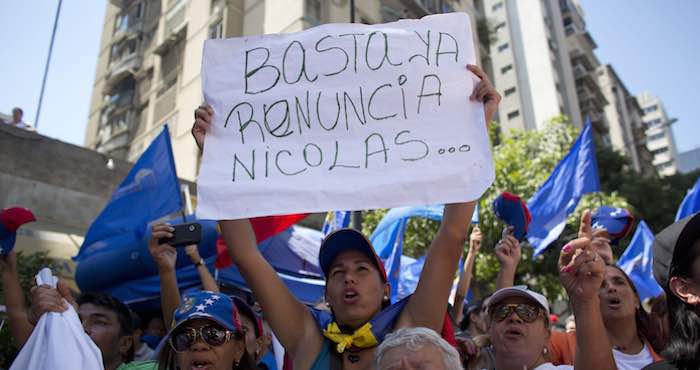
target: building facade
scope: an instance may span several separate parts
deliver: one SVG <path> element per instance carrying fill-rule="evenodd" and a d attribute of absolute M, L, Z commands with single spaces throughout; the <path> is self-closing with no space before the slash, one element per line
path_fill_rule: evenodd
<path fill-rule="evenodd" d="M 295 0 L 109 0 L 106 12 L 86 134 L 85 145 L 109 156 L 134 161 L 162 129 L 164 123 L 169 125 L 178 174 L 182 178 L 193 180 L 197 175 L 199 160 L 198 151 L 190 135 L 193 111 L 203 101 L 200 75 L 203 44 L 205 39 L 285 32 L 297 32 L 319 24 L 350 21 L 350 0 Z M 480 1 L 414 0 L 356 0 L 355 5 L 355 21 L 369 24 L 387 22 L 402 18 L 417 18 L 429 14 L 463 10 L 472 16 L 475 38 L 478 42 L 476 28 Z M 483 47 L 476 51 L 484 56 Z"/>
<path fill-rule="evenodd" d="M 576 88 L 571 67 L 562 17 L 562 12 L 558 1 L 550 0 L 540 1 L 484 0 L 484 13 L 494 34 L 489 50 L 492 62 L 494 83 L 503 96 L 499 109 L 499 119 L 506 132 L 510 129 L 531 130 L 540 129 L 553 117 L 564 114 L 570 117 L 574 125 L 581 127 L 581 118 L 576 95 Z"/>
<path fill-rule="evenodd" d="M 604 109 L 604 117 L 609 131 L 608 136 L 610 140 L 611 147 L 628 158 L 632 169 L 643 175 L 654 175 L 655 169 L 652 165 L 653 158 L 646 146 L 646 129 L 642 119 L 644 112 L 635 98 L 629 91 L 617 74 L 615 70 L 610 64 L 599 66 L 596 71 L 598 85 L 608 103 Z"/>
<path fill-rule="evenodd" d="M 658 174 L 662 176 L 672 175 L 678 172 L 677 154 L 677 150 L 671 126 L 676 120 L 669 118 L 661 99 L 649 92 L 643 92 L 636 98 L 644 112 L 643 121 L 646 127 L 647 148 L 653 155 L 653 163 Z"/>
<path fill-rule="evenodd" d="M 682 173 L 689 173 L 700 169 L 700 147 L 687 151 L 678 153 L 678 171 Z"/>

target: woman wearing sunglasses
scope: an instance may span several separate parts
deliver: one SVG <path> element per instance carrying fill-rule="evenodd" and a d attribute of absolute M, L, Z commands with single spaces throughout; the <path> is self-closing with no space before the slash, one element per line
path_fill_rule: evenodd
<path fill-rule="evenodd" d="M 488 314 L 490 325 L 489 332 L 495 356 L 495 370 L 525 369 L 574 369 L 568 365 L 554 366 L 548 360 L 547 345 L 550 333 L 549 324 L 549 305 L 547 299 L 542 295 L 528 289 L 524 286 L 515 286 L 498 290 L 488 301 Z"/>
<path fill-rule="evenodd" d="M 229 370 L 233 369 L 250 370 L 256 369 L 254 360 L 246 350 L 244 337 L 238 311 L 230 298 L 225 295 L 207 291 L 199 291 L 185 296 L 182 303 L 174 313 L 174 325 L 167 338 L 167 345 L 163 347 L 159 356 L 158 365 L 159 370 L 191 369 L 212 370 Z"/>

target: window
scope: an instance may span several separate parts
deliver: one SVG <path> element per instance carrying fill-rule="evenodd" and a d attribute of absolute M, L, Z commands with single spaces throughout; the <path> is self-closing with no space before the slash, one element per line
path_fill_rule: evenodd
<path fill-rule="evenodd" d="M 662 133 L 659 133 L 649 136 L 648 141 L 653 141 L 661 139 L 665 137 L 665 133 L 664 132 L 660 132 Z"/>
<path fill-rule="evenodd" d="M 506 23 L 504 22 L 502 22 L 495 26 L 495 27 L 493 31 L 496 32 L 500 32 L 500 31 L 505 29 Z"/>
<path fill-rule="evenodd" d="M 516 91 L 516 87 L 512 87 L 507 89 L 504 91 L 504 94 L 506 97 L 511 95 L 515 93 Z"/>
<path fill-rule="evenodd" d="M 504 74 L 513 69 L 513 65 L 511 64 L 509 64 L 501 68 L 501 73 Z"/>
<path fill-rule="evenodd" d="M 644 112 L 647 113 L 654 112 L 658 110 L 658 106 L 657 105 L 654 105 L 644 108 Z"/>
<path fill-rule="evenodd" d="M 222 21 L 219 20 L 211 25 L 209 28 L 209 37 L 210 39 L 214 39 L 223 38 L 223 26 Z"/>
<path fill-rule="evenodd" d="M 519 116 L 519 110 L 515 110 L 507 114 L 508 121 L 509 120 L 513 119 Z"/>
<path fill-rule="evenodd" d="M 309 17 L 319 22 L 323 21 L 322 20 L 323 10 L 323 5 L 321 0 L 306 0 L 306 12 Z"/>
<path fill-rule="evenodd" d="M 669 148 L 667 147 L 664 147 L 654 150 L 651 152 L 654 156 L 668 152 Z"/>
<path fill-rule="evenodd" d="M 505 43 L 499 46 L 498 47 L 498 52 L 502 52 L 508 48 L 509 46 L 509 44 L 507 43 Z"/>
<path fill-rule="evenodd" d="M 503 3 L 504 2 L 500 1 L 499 2 L 493 5 L 492 7 L 492 11 L 494 11 L 494 12 L 502 8 L 503 7 Z"/>
<path fill-rule="evenodd" d="M 645 122 L 645 123 L 649 128 L 659 126 L 661 123 L 661 118 L 657 118 L 650 121 Z"/>

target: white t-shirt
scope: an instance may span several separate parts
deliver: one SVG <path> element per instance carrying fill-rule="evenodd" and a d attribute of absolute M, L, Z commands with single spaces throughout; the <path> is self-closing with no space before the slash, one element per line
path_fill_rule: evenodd
<path fill-rule="evenodd" d="M 555 365 L 549 362 L 542 364 L 532 370 L 574 370 L 574 367 L 570 365 Z"/>
<path fill-rule="evenodd" d="M 650 351 L 646 344 L 639 353 L 635 354 L 626 354 L 613 348 L 613 356 L 617 366 L 618 370 L 636 370 L 641 369 L 650 364 L 654 361 Z"/>

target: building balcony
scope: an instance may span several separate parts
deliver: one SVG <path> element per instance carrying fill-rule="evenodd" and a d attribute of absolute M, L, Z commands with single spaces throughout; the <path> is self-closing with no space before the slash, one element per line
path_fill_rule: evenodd
<path fill-rule="evenodd" d="M 108 92 L 119 82 L 124 78 L 130 75 L 132 76 L 136 74 L 141 65 L 142 60 L 141 56 L 136 53 L 132 53 L 110 63 L 106 77 L 104 91 Z"/>
<path fill-rule="evenodd" d="M 117 43 L 122 41 L 126 39 L 138 37 L 142 32 L 144 28 L 144 22 L 139 19 L 135 21 L 126 21 L 130 24 L 126 24 L 116 29 L 112 37 L 112 43 Z"/>
<path fill-rule="evenodd" d="M 173 3 L 169 10 L 166 12 L 164 29 L 162 41 L 159 44 L 154 50 L 154 53 L 162 56 L 166 51 L 181 39 L 185 37 L 187 32 L 186 9 L 186 1 L 178 1 Z"/>

